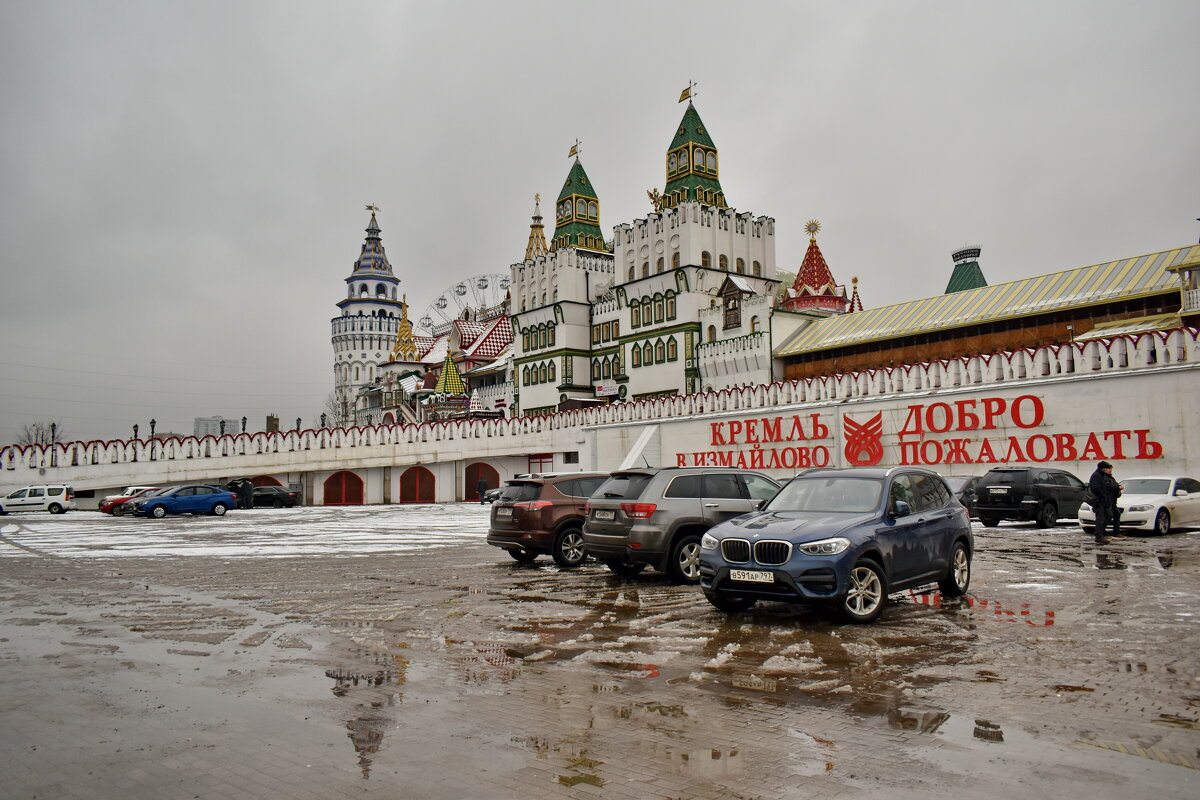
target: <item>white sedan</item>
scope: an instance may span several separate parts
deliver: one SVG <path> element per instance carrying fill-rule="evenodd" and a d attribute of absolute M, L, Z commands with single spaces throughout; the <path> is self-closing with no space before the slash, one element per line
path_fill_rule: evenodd
<path fill-rule="evenodd" d="M 1120 524 L 1121 529 L 1149 530 L 1159 534 L 1166 534 L 1174 527 L 1200 526 L 1200 481 L 1188 477 L 1150 476 L 1123 480 L 1124 490 L 1116 505 L 1121 509 Z M 1095 512 L 1088 503 L 1080 505 L 1078 516 L 1079 522 L 1085 531 L 1092 532 L 1095 526 Z"/>

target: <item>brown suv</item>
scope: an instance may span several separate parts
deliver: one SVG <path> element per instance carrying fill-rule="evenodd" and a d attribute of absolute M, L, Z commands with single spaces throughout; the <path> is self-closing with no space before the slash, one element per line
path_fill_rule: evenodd
<path fill-rule="evenodd" d="M 560 567 L 569 568 L 577 567 L 587 558 L 582 535 L 587 499 L 609 477 L 607 472 L 578 472 L 574 473 L 534 473 L 509 480 L 492 506 L 487 543 L 506 549 L 512 558 L 523 563 L 531 562 L 540 554 L 550 554 Z"/>

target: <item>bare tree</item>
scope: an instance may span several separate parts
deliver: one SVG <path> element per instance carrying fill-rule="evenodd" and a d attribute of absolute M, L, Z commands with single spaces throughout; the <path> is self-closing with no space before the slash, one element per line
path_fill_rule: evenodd
<path fill-rule="evenodd" d="M 355 397 L 353 392 L 345 387 L 338 387 L 333 389 L 325 399 L 324 408 L 326 415 L 326 427 L 344 427 L 352 423 L 354 416 Z"/>
<path fill-rule="evenodd" d="M 34 445 L 47 446 L 64 440 L 64 428 L 59 420 L 37 420 L 22 427 L 18 435 L 17 444 L 23 446 Z"/>

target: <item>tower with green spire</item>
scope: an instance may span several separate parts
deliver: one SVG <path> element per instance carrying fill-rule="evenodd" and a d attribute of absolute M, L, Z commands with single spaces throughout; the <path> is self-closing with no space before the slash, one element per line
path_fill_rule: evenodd
<path fill-rule="evenodd" d="M 722 208 L 728 208 L 719 179 L 719 161 L 717 149 L 693 104 L 689 99 L 689 104 L 666 154 L 666 182 L 661 201 L 662 209 L 674 208 L 681 202 L 693 201 Z"/>
<path fill-rule="evenodd" d="M 553 252 L 568 246 L 602 252 L 608 252 L 604 236 L 599 223 L 599 199 L 577 155 L 556 204 L 556 226 L 550 248 Z"/>

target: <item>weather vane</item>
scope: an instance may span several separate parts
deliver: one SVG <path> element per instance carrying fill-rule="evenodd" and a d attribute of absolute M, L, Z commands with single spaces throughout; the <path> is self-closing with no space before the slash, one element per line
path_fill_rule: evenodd
<path fill-rule="evenodd" d="M 365 208 L 373 213 L 382 210 L 377 205 L 373 204 L 366 204 Z"/>
<path fill-rule="evenodd" d="M 695 88 L 698 84 L 690 80 L 687 88 L 681 92 L 678 102 L 682 102 L 685 100 L 689 100 L 696 95 Z"/>
<path fill-rule="evenodd" d="M 540 204 L 540 193 L 535 193 L 535 204 Z"/>
<path fill-rule="evenodd" d="M 815 239 L 816 234 L 821 230 L 821 224 L 816 220 L 814 219 L 807 222 L 803 229 L 810 235 L 810 238 Z"/>
<path fill-rule="evenodd" d="M 570 149 L 568 157 L 576 156 L 577 157 L 580 151 L 581 141 L 577 138 L 574 145 Z"/>

